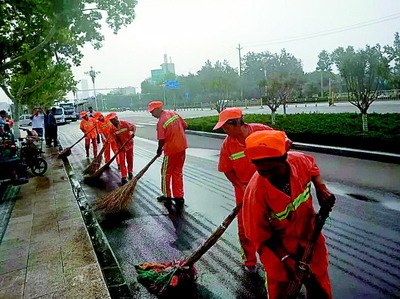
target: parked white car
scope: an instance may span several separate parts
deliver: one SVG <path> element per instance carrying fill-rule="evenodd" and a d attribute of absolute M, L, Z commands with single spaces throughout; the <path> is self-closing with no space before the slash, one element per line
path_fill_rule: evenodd
<path fill-rule="evenodd" d="M 55 117 L 57 124 L 65 124 L 66 122 L 66 120 L 64 110 L 62 107 L 55 106 L 54 108 L 56 108 Z"/>
<path fill-rule="evenodd" d="M 31 114 L 22 114 L 19 118 L 19 122 L 20 126 L 31 126 L 32 124 L 32 122 L 30 118 L 31 116 Z"/>

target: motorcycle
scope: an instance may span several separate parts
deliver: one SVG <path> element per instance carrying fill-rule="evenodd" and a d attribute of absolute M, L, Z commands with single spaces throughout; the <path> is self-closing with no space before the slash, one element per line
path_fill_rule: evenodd
<path fill-rule="evenodd" d="M 41 157 L 42 151 L 43 138 L 37 136 L 31 131 L 27 129 L 22 129 L 27 132 L 27 136 L 24 138 L 20 138 L 21 143 L 21 147 L 19 153 L 19 155 L 23 163 L 25 163 L 30 169 L 33 174 L 37 176 L 43 175 L 47 171 L 48 165 L 46 160 Z"/>
<path fill-rule="evenodd" d="M 27 165 L 23 163 L 19 156 L 18 149 L 13 139 L 6 135 L 1 137 L 0 144 L 0 184 L 6 183 L 10 183 L 16 186 L 28 183 Z"/>

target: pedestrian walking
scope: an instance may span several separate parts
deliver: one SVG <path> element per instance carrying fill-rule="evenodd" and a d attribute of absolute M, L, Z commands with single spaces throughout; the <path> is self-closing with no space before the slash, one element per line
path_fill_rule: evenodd
<path fill-rule="evenodd" d="M 250 159 L 257 169 L 247 186 L 243 201 L 243 219 L 245 235 L 255 245 L 266 273 L 269 298 L 275 299 L 283 297 L 290 280 L 297 279 L 298 263 L 311 237 L 314 227 L 314 221 L 316 214 L 313 207 L 310 189 L 313 181 L 319 203 L 331 209 L 334 204 L 334 197 L 323 182 L 317 165 L 312 157 L 303 153 L 293 151 L 287 152 L 285 132 L 272 130 L 253 132 L 246 140 L 245 156 Z M 305 284 L 307 292 L 307 298 L 332 298 L 330 282 L 328 272 L 328 255 L 324 237 L 321 233 L 316 241 L 310 265 L 301 265 L 305 267 L 310 266 L 310 277 Z"/>
<path fill-rule="evenodd" d="M 243 119 L 242 109 L 234 107 L 228 108 L 220 112 L 218 121 L 213 130 L 220 128 L 224 130 L 227 135 L 223 142 L 221 147 L 218 168 L 219 171 L 224 173 L 227 178 L 233 185 L 235 193 L 236 205 L 242 204 L 245 188 L 256 170 L 255 166 L 251 162 L 244 154 L 245 146 L 245 139 L 253 132 L 264 130 L 272 130 L 272 128 L 263 124 L 251 123 L 245 123 Z M 237 217 L 238 221 L 238 233 L 240 244 L 242 248 L 242 258 L 244 270 L 254 274 L 257 270 L 256 263 L 257 265 L 256 249 L 252 242 L 246 238 L 244 231 L 242 213 L 240 210 Z"/>
<path fill-rule="evenodd" d="M 115 112 L 114 114 L 110 114 L 108 118 L 112 125 L 110 131 L 113 135 L 118 146 L 118 148 L 122 146 L 125 142 L 129 141 L 124 147 L 122 151 L 118 155 L 121 175 L 121 184 L 123 185 L 127 183 L 127 175 L 130 180 L 133 178 L 134 156 L 134 143 L 133 139 L 128 140 L 135 135 L 136 128 L 134 124 L 126 121 L 119 120 Z"/>
<path fill-rule="evenodd" d="M 44 117 L 43 110 L 40 108 L 35 108 L 32 113 L 31 117 L 30 117 L 32 124 L 32 129 L 37 133 L 39 137 L 43 137 L 44 123 Z"/>
<path fill-rule="evenodd" d="M 102 112 L 98 111 L 93 114 L 95 119 L 96 119 L 97 128 L 98 132 L 102 139 L 103 144 L 106 146 L 104 153 L 105 163 L 108 163 L 110 160 L 110 149 L 112 149 L 114 153 L 115 154 L 118 150 L 118 145 L 116 141 L 111 132 L 113 124 L 110 122 L 110 118 L 116 117 L 116 113 L 111 113 L 106 116 L 103 115 Z M 116 160 L 119 168 L 119 160 L 117 156 Z M 108 144 L 105 144 L 106 140 L 108 140 Z"/>
<path fill-rule="evenodd" d="M 163 195 L 156 198 L 160 201 L 171 200 L 173 195 L 174 201 L 178 204 L 184 204 L 183 169 L 185 160 L 187 144 L 185 133 L 187 126 L 186 122 L 174 111 L 163 110 L 163 103 L 159 101 L 153 101 L 149 103 L 148 110 L 158 121 L 156 128 L 158 142 L 158 146 L 156 154 L 160 157 L 163 151 L 164 155 L 161 171 L 161 188 Z M 172 193 L 171 190 L 171 184 L 172 186 Z"/>
<path fill-rule="evenodd" d="M 95 127 L 96 129 L 96 121 L 94 118 L 90 117 L 86 111 L 81 111 L 80 115 L 82 119 L 80 124 L 80 128 L 83 133 L 86 134 L 85 138 L 85 142 L 86 158 L 89 158 L 90 143 L 92 143 L 93 151 L 93 156 L 96 157 L 97 155 L 97 142 L 96 137 L 97 133 Z"/>
<path fill-rule="evenodd" d="M 45 133 L 46 143 L 49 147 L 53 142 L 54 147 L 58 146 L 58 127 L 57 122 L 55 118 L 56 110 L 57 110 L 54 106 L 49 113 L 47 115 L 47 121 L 48 125 L 47 129 L 45 126 Z"/>

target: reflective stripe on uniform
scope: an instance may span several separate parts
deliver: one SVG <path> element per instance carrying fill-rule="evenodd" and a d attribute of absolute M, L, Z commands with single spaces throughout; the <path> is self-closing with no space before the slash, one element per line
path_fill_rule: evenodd
<path fill-rule="evenodd" d="M 238 152 L 234 154 L 233 154 L 228 158 L 231 160 L 235 160 L 245 157 L 245 155 L 244 151 L 240 151 L 242 152 Z"/>
<path fill-rule="evenodd" d="M 115 132 L 115 134 L 119 134 L 128 130 L 127 128 L 122 128 L 124 129 L 121 129 Z"/>
<path fill-rule="evenodd" d="M 106 125 L 100 127 L 103 129 L 109 126 L 111 123 L 107 123 Z"/>
<path fill-rule="evenodd" d="M 167 197 L 167 190 L 166 177 L 168 166 L 168 156 L 164 156 L 162 167 L 162 173 L 161 177 L 162 183 L 162 191 L 164 196 Z"/>
<path fill-rule="evenodd" d="M 93 123 L 84 123 L 86 124 L 82 124 L 85 126 L 94 125 Z"/>
<path fill-rule="evenodd" d="M 164 123 L 163 128 L 165 128 L 171 123 L 175 120 L 179 118 L 179 117 L 180 116 L 176 115 L 170 118 Z"/>
<path fill-rule="evenodd" d="M 307 201 L 310 197 L 310 190 L 311 182 L 308 182 L 307 185 L 306 189 L 296 198 L 295 198 L 293 202 L 287 205 L 285 210 L 281 212 L 277 213 L 271 212 L 271 218 L 275 218 L 281 221 L 285 219 L 286 219 L 290 212 L 294 211 L 303 203 Z"/>

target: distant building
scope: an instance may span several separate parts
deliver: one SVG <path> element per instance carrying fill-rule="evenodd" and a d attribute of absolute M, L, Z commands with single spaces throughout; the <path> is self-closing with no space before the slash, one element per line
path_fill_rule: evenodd
<path fill-rule="evenodd" d="M 136 88 L 132 86 L 127 86 L 129 87 L 117 88 L 112 90 L 107 94 L 116 95 L 129 95 L 136 94 Z"/>
<path fill-rule="evenodd" d="M 164 76 L 168 74 L 174 74 L 175 76 L 175 67 L 174 62 L 173 64 L 170 57 L 170 62 L 168 62 L 167 55 L 168 54 L 164 54 L 164 63 L 161 64 L 161 69 L 155 69 L 151 70 L 151 81 L 154 83 L 159 83 L 164 80 Z"/>

